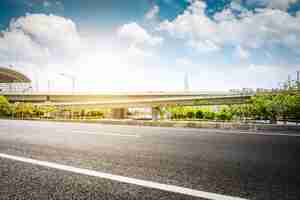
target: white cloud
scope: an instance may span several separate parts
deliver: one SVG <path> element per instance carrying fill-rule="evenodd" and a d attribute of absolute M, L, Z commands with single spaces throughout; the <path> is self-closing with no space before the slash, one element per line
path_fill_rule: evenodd
<path fill-rule="evenodd" d="M 21 17 L 14 21 L 10 24 L 10 30 L 18 30 L 22 32 L 27 36 L 34 42 L 38 44 L 43 48 L 47 48 L 54 54 L 59 53 L 61 56 L 61 53 L 65 54 L 74 53 L 80 45 L 80 37 L 77 31 L 75 23 L 69 19 L 53 15 L 36 14 L 32 14 L 24 17 Z"/>
<path fill-rule="evenodd" d="M 140 57 L 148 57 L 152 55 L 150 52 L 147 52 L 141 49 L 142 48 L 137 48 L 137 47 L 132 45 L 132 46 L 129 47 L 128 52 L 128 56 L 131 57 L 135 58 Z"/>
<path fill-rule="evenodd" d="M 226 21 L 230 21 L 235 20 L 235 16 L 230 9 L 227 9 L 222 12 L 219 12 L 214 15 L 214 19 L 218 22 Z M 232 3 L 231 6 L 234 6 L 232 7 L 236 10 L 242 11 L 239 7 L 238 9 L 234 3 Z"/>
<path fill-rule="evenodd" d="M 204 51 L 218 50 L 227 46 L 243 47 L 243 50 L 250 51 L 253 49 L 265 48 L 269 48 L 278 46 L 287 48 L 299 54 L 300 40 L 300 16 L 292 16 L 285 12 L 280 10 L 267 9 L 261 9 L 254 12 L 243 10 L 239 17 L 235 17 L 232 13 L 231 9 L 226 9 L 220 13 L 216 14 L 213 19 L 206 16 L 205 12 L 206 4 L 201 1 L 194 1 L 192 5 L 185 10 L 185 12 L 172 21 L 166 20 L 160 24 L 160 30 L 166 30 L 172 37 L 179 38 L 186 40 L 188 45 Z"/>
<path fill-rule="evenodd" d="M 217 44 L 210 40 L 207 39 L 202 41 L 198 40 L 199 41 L 195 40 L 192 40 L 188 41 L 187 45 L 195 49 L 199 52 L 212 52 L 220 50 L 220 48 Z"/>
<path fill-rule="evenodd" d="M 189 46 L 200 48 L 211 50 L 212 49 L 218 49 L 218 45 L 215 37 L 217 29 L 217 24 L 215 23 L 206 16 L 204 10 L 205 12 L 206 4 L 200 1 L 196 1 L 189 7 L 187 9 L 183 14 L 178 16 L 174 21 L 170 21 L 166 20 L 160 24 L 160 29 L 168 31 L 174 37 L 183 39 L 187 39 Z"/>
<path fill-rule="evenodd" d="M 125 24 L 119 28 L 117 32 L 117 36 L 123 41 L 120 42 L 121 46 L 125 41 L 125 49 L 123 45 L 123 49 L 125 52 L 123 54 L 125 62 L 129 62 L 130 64 L 135 66 L 138 65 L 143 66 L 146 61 L 148 62 L 150 58 L 154 59 L 156 54 L 155 51 L 159 49 L 153 48 L 162 44 L 163 40 L 163 38 L 152 35 L 145 30 L 144 28 L 137 24 L 138 23 L 132 22 L 134 23 Z"/>
<path fill-rule="evenodd" d="M 245 60 L 249 58 L 250 57 L 250 53 L 243 48 L 244 47 L 238 46 L 235 50 L 236 54 L 241 60 Z"/>
<path fill-rule="evenodd" d="M 189 66 L 193 64 L 193 62 L 188 58 L 184 57 L 182 58 L 177 58 L 175 61 L 176 65 L 183 67 Z"/>
<path fill-rule="evenodd" d="M 125 24 L 120 27 L 117 33 L 120 38 L 128 41 L 133 45 L 142 45 L 155 46 L 159 45 L 163 42 L 163 38 L 155 36 L 150 35 L 146 30 L 136 23 L 135 22 L 131 22 L 133 23 Z"/>
<path fill-rule="evenodd" d="M 45 49 L 41 48 L 39 44 L 35 43 L 31 38 L 26 35 L 21 31 L 15 29 L 5 32 L 3 32 L 3 37 L 0 38 L 0 57 L 2 61 L 19 60 L 34 61 L 38 61 L 48 56 L 48 52 L 47 49 Z"/>
<path fill-rule="evenodd" d="M 246 4 L 249 5 L 257 5 L 264 6 L 270 8 L 283 10 L 287 10 L 291 4 L 293 4 L 297 2 L 299 0 L 246 0 Z"/>
<path fill-rule="evenodd" d="M 293 4 L 297 2 L 297 0 L 270 0 L 268 6 L 268 7 L 273 8 L 281 9 L 283 10 L 287 10 L 291 4 Z"/>
<path fill-rule="evenodd" d="M 159 13 L 160 9 L 159 6 L 155 5 L 145 14 L 145 18 L 149 20 L 155 19 L 156 18 L 158 13 Z"/>
<path fill-rule="evenodd" d="M 80 38 L 75 25 L 71 20 L 52 15 L 38 14 L 28 14 L 25 16 L 11 21 L 11 22 L 7 30 L 2 31 L 2 37 L 0 37 L 0 57 L 7 60 L 12 59 L 12 60 L 29 61 L 37 63 L 43 62 L 51 57 L 51 60 L 69 59 L 77 55 L 80 47 Z"/>

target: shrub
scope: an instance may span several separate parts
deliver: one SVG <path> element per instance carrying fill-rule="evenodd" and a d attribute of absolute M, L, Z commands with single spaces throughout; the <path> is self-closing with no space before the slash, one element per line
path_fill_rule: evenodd
<path fill-rule="evenodd" d="M 187 111 L 186 117 L 189 119 L 191 119 L 195 117 L 195 113 L 191 111 L 189 111 L 188 113 Z"/>
<path fill-rule="evenodd" d="M 222 111 L 218 113 L 217 112 L 216 117 L 219 121 L 220 120 L 224 121 L 228 121 L 232 120 L 233 116 L 230 112 L 226 111 Z"/>
<path fill-rule="evenodd" d="M 10 105 L 8 101 L 4 96 L 0 96 L 0 116 L 5 116 L 10 115 L 11 111 L 12 110 Z"/>
<path fill-rule="evenodd" d="M 204 116 L 202 111 L 201 110 L 197 110 L 196 113 L 196 118 L 198 119 L 202 119 Z"/>
<path fill-rule="evenodd" d="M 211 120 L 215 119 L 215 113 L 210 111 L 205 111 L 204 114 L 204 118 L 210 120 Z"/>

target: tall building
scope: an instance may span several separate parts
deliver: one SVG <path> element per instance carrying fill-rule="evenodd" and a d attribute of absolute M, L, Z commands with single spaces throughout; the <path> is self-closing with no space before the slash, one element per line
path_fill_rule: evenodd
<path fill-rule="evenodd" d="M 189 91 L 189 86 L 188 73 L 185 73 L 184 80 L 184 91 L 187 92 Z"/>
<path fill-rule="evenodd" d="M 288 86 L 288 89 L 292 89 L 291 88 L 292 83 L 291 85 L 292 82 L 291 75 L 288 75 L 288 84 L 287 82 Z"/>
<path fill-rule="evenodd" d="M 300 71 L 297 71 L 297 89 L 300 89 Z"/>

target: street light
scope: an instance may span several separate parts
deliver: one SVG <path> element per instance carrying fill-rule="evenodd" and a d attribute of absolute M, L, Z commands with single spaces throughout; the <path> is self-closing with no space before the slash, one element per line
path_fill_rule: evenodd
<path fill-rule="evenodd" d="M 28 90 L 32 89 L 32 86 L 30 86 L 28 87 L 22 90 L 24 91 L 22 91 L 23 97 L 22 101 L 23 103 L 23 107 L 21 111 L 21 119 L 23 120 L 24 119 L 24 115 L 23 110 L 25 106 L 25 92 L 30 91 Z"/>
<path fill-rule="evenodd" d="M 65 77 L 71 80 L 72 82 L 72 94 L 74 94 L 75 85 L 76 77 L 72 75 L 64 73 L 60 73 L 60 75 Z M 71 120 L 73 117 L 73 112 L 71 107 Z"/>
<path fill-rule="evenodd" d="M 75 87 L 76 77 L 72 75 L 64 73 L 60 73 L 59 75 L 63 76 L 71 80 L 72 82 L 72 94 L 74 94 Z"/>

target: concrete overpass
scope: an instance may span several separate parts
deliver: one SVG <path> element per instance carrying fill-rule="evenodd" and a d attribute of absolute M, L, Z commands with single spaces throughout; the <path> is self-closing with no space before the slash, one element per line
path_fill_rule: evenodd
<path fill-rule="evenodd" d="M 172 97 L 150 98 L 130 100 L 120 100 L 98 101 L 72 102 L 53 102 L 35 103 L 35 105 L 51 105 L 61 107 L 69 108 L 74 107 L 97 108 L 116 108 L 123 107 L 121 108 L 140 107 L 147 107 L 168 106 L 177 105 L 190 106 L 195 105 L 193 106 L 202 105 L 221 105 L 240 104 L 245 103 L 249 99 L 250 99 L 252 95 L 226 95 L 222 96 L 207 96 L 199 97 L 195 96 L 189 97 Z"/>
<path fill-rule="evenodd" d="M 210 105 L 224 105 L 239 104 L 246 103 L 250 99 L 252 95 L 228 95 L 226 96 L 207 96 L 199 97 L 195 96 L 189 97 L 190 96 L 184 97 L 173 97 L 149 98 L 134 100 L 118 100 L 106 101 L 84 102 L 55 103 L 49 102 L 39 104 L 41 105 L 50 104 L 62 108 L 72 108 L 76 107 L 91 108 L 111 108 L 112 113 L 111 114 L 112 118 L 119 119 L 126 118 L 128 108 L 147 107 L 152 107 L 152 119 L 158 119 L 160 108 L 163 107 L 175 105 L 191 106 Z"/>
<path fill-rule="evenodd" d="M 75 94 L 65 93 L 28 93 L 24 94 L 16 93 L 7 93 L 3 94 L 11 103 L 18 102 L 29 102 L 39 106 L 44 105 L 52 105 L 61 108 L 72 108 L 76 107 L 89 108 L 111 108 L 113 118 L 126 118 L 127 108 L 148 107 L 152 107 L 152 115 L 155 120 L 159 112 L 159 108 L 168 106 L 177 105 L 189 106 L 194 105 L 221 105 L 240 104 L 244 103 L 255 94 L 235 94 L 227 92 L 148 92 L 146 93 L 119 93 L 93 94 L 79 93 Z"/>
<path fill-rule="evenodd" d="M 126 102 L 139 104 L 140 103 L 151 103 L 152 101 L 156 103 L 161 101 L 162 102 L 171 101 L 172 103 L 175 101 L 181 102 L 193 100 L 205 98 L 209 99 L 218 98 L 224 99 L 234 97 L 239 97 L 242 99 L 252 95 L 236 94 L 228 92 L 156 92 L 134 93 L 77 93 L 73 94 L 69 93 L 6 93 L 0 93 L 0 94 L 6 97 L 11 103 L 20 102 L 25 102 L 37 104 L 41 103 L 50 102 L 54 104 L 59 103 L 63 103 L 76 105 L 94 102 L 100 103 L 101 102 L 105 103 L 106 105 L 110 102 L 118 102 L 122 103 Z"/>

